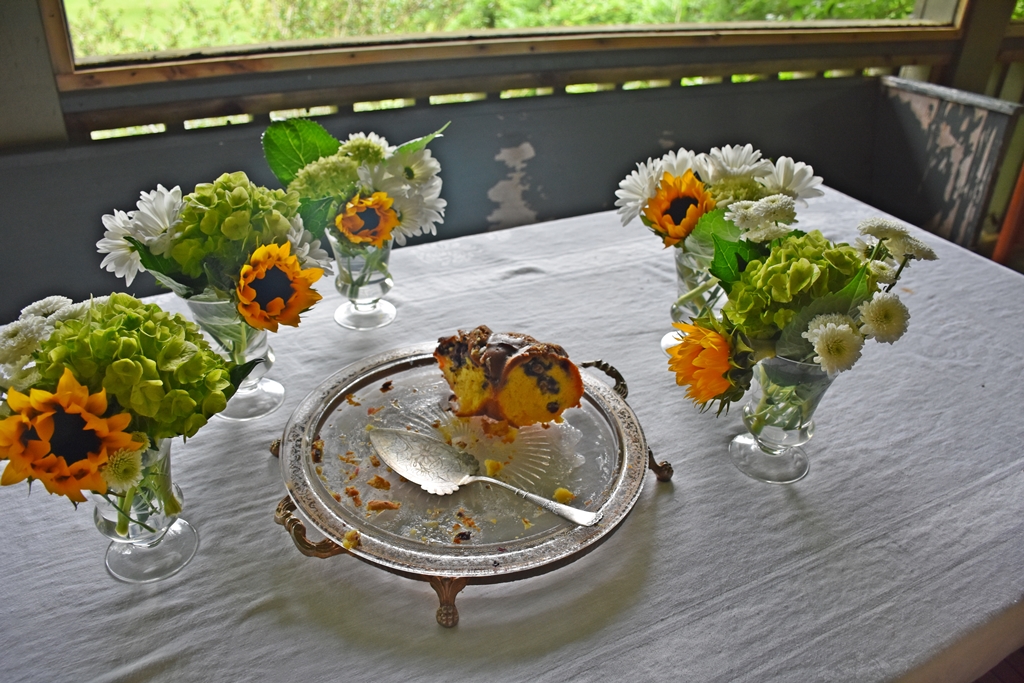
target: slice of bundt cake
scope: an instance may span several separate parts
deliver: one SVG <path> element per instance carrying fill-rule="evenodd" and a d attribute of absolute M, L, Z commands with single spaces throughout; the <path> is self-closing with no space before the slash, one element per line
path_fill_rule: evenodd
<path fill-rule="evenodd" d="M 554 344 L 541 343 L 529 335 L 514 333 L 492 333 L 488 327 L 482 325 L 471 331 L 440 339 L 434 355 L 454 395 L 451 405 L 455 414 L 462 417 L 483 416 L 505 421 L 514 427 L 557 420 L 566 409 L 578 406 L 583 393 L 583 387 L 578 368 L 569 360 L 563 348 Z"/>

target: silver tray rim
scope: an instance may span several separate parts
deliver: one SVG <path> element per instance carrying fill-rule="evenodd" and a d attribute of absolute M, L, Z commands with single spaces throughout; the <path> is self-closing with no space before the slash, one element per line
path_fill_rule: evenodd
<path fill-rule="evenodd" d="M 311 455 L 311 446 L 328 414 L 349 388 L 387 370 L 432 362 L 436 342 L 399 348 L 363 358 L 337 371 L 305 396 L 294 410 L 284 428 L 280 451 L 280 466 L 285 487 L 298 510 L 319 532 L 339 545 L 350 530 L 359 531 L 360 543 L 347 551 L 365 561 L 396 571 L 425 576 L 478 578 L 532 571 L 564 560 L 595 544 L 617 528 L 636 504 L 642 490 L 647 468 L 647 444 L 638 420 L 629 405 L 605 383 L 582 370 L 585 395 L 602 410 L 620 445 L 620 468 L 612 475 L 610 495 L 601 507 L 603 518 L 597 525 L 590 527 L 566 527 L 540 539 L 526 539 L 502 544 L 503 550 L 499 552 L 488 546 L 443 547 L 406 544 L 386 532 L 376 536 L 366 532 L 365 525 L 356 526 L 336 513 L 314 481 L 316 477 Z"/>

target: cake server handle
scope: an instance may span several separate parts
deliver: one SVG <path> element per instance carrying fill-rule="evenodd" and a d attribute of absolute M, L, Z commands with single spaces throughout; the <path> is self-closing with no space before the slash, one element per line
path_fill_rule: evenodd
<path fill-rule="evenodd" d="M 564 505 L 518 488 L 505 482 L 487 476 L 474 476 L 467 478 L 466 484 L 472 481 L 480 481 L 490 483 L 507 489 L 548 511 L 581 526 L 593 526 L 601 520 L 603 512 L 591 512 Z"/>

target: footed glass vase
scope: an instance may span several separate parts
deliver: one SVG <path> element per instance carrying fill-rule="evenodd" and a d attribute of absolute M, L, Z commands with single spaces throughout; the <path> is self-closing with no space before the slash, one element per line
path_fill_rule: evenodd
<path fill-rule="evenodd" d="M 171 439 L 165 439 L 156 447 L 142 453 L 142 477 L 138 484 L 122 493 L 89 494 L 95 504 L 94 519 L 97 529 L 112 541 L 108 547 L 105 558 L 105 564 L 109 573 L 119 580 L 131 583 L 150 583 L 170 577 L 180 571 L 195 556 L 199 543 L 198 533 L 188 522 L 178 517 L 182 509 L 183 499 L 180 488 L 172 483 L 170 464 Z"/>
<path fill-rule="evenodd" d="M 685 249 L 685 241 L 682 246 L 673 247 L 677 277 L 677 298 L 670 308 L 671 321 L 677 323 L 688 323 L 699 315 L 706 309 L 717 312 L 725 303 L 727 298 L 717 279 L 710 274 L 711 257 Z M 669 348 L 679 343 L 678 338 L 680 331 L 666 333 L 661 342 L 662 349 L 667 353 Z"/>
<path fill-rule="evenodd" d="M 380 248 L 367 243 L 354 243 L 335 230 L 329 228 L 326 232 L 334 254 L 337 267 L 336 288 L 347 301 L 336 310 L 334 318 L 338 324 L 349 329 L 366 330 L 382 327 L 392 322 L 397 314 L 396 307 L 382 298 L 393 288 L 393 281 L 388 266 L 393 240 L 387 240 Z"/>
<path fill-rule="evenodd" d="M 264 330 L 258 330 L 249 325 L 240 315 L 234 302 L 220 299 L 195 297 L 186 300 L 194 320 L 213 340 L 215 349 L 223 356 L 238 365 L 257 359 L 263 359 L 252 370 L 229 401 L 224 411 L 216 415 L 227 420 L 245 421 L 265 416 L 280 407 L 284 403 L 285 389 L 280 383 L 263 376 L 274 364 L 274 355 L 268 341 L 268 333 Z"/>
<path fill-rule="evenodd" d="M 754 368 L 755 383 L 742 410 L 743 420 L 749 432 L 735 437 L 728 448 L 735 467 L 746 475 L 766 483 L 788 484 L 802 479 L 809 472 L 809 460 L 801 446 L 812 438 L 814 431 L 813 413 L 833 380 L 818 364 L 804 363 L 776 357 L 762 360 Z"/>

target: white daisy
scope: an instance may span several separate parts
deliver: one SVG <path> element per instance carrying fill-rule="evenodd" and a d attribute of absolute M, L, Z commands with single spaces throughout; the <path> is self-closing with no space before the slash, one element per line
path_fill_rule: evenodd
<path fill-rule="evenodd" d="M 816 188 L 824 181 L 822 177 L 813 175 L 813 168 L 803 162 L 795 162 L 792 158 L 783 156 L 777 159 L 770 173 L 756 180 L 772 192 L 786 195 L 806 206 L 806 199 L 825 195 L 822 190 Z"/>
<path fill-rule="evenodd" d="M 5 364 L 15 362 L 38 349 L 40 343 L 49 336 L 46 323 L 46 319 L 39 316 L 29 315 L 21 318 L 0 328 L 0 363 Z"/>
<path fill-rule="evenodd" d="M 141 482 L 143 473 L 142 460 L 142 449 L 132 450 L 120 449 L 108 454 L 107 462 L 102 471 L 102 475 L 109 489 L 117 493 L 124 493 Z"/>
<path fill-rule="evenodd" d="M 427 208 L 424 198 L 415 192 L 409 196 L 394 196 L 392 208 L 398 213 L 399 223 L 392 231 L 392 236 L 399 245 L 404 245 L 409 237 L 421 235 L 425 229 L 429 232 L 433 232 L 433 217 L 437 212 L 431 213 Z"/>
<path fill-rule="evenodd" d="M 314 267 L 323 269 L 326 274 L 333 274 L 331 266 L 330 254 L 325 250 L 321 248 L 321 241 L 314 238 L 311 232 L 305 230 L 301 216 L 297 215 L 289 220 L 291 227 L 287 235 L 287 239 L 291 244 L 291 252 L 297 257 L 302 268 Z"/>
<path fill-rule="evenodd" d="M 409 185 L 400 177 L 391 174 L 384 164 L 364 164 L 359 166 L 357 170 L 363 196 L 367 197 L 374 192 L 384 192 L 390 196 L 407 195 Z"/>
<path fill-rule="evenodd" d="M 860 331 L 866 337 L 873 338 L 880 342 L 891 344 L 900 339 L 907 329 L 910 317 L 909 311 L 896 294 L 879 292 L 874 295 L 873 299 L 864 303 L 859 307 L 861 324 Z"/>
<path fill-rule="evenodd" d="M 712 148 L 709 153 L 698 155 L 694 160 L 694 165 L 704 183 L 713 184 L 725 178 L 733 178 L 742 177 L 759 178 L 773 172 L 774 166 L 770 161 L 761 159 L 761 152 L 755 149 L 749 143 L 742 147 L 726 145 L 720 148 Z"/>
<path fill-rule="evenodd" d="M 654 160 L 650 158 L 645 162 L 637 163 L 637 169 L 633 171 L 620 182 L 619 187 L 615 194 L 618 200 L 614 201 L 624 227 L 637 217 L 646 206 L 648 202 L 655 194 L 663 174 L 661 160 Z"/>
<path fill-rule="evenodd" d="M 140 239 L 154 254 L 163 255 L 170 250 L 170 242 L 175 233 L 174 229 L 181 221 L 180 215 L 184 206 L 180 185 L 168 190 L 158 183 L 157 189 L 150 192 L 140 192 L 140 199 L 137 203 L 138 210 L 130 214 L 135 224 Z"/>
<path fill-rule="evenodd" d="M 72 300 L 63 296 L 55 295 L 39 300 L 22 309 L 20 317 L 35 316 L 44 318 L 48 318 L 63 308 L 72 304 Z"/>
<path fill-rule="evenodd" d="M 441 169 L 439 162 L 433 158 L 431 152 L 427 147 L 415 152 L 406 152 L 395 154 L 387 159 L 384 165 L 387 171 L 393 176 L 400 179 L 413 188 L 419 188 L 425 185 L 438 175 Z"/>
<path fill-rule="evenodd" d="M 861 356 L 864 339 L 855 327 L 846 322 L 834 322 L 833 314 L 814 317 L 808 326 L 808 330 L 801 335 L 813 344 L 815 355 L 813 359 L 831 377 L 851 368 Z"/>
<path fill-rule="evenodd" d="M 131 236 L 141 240 L 131 219 L 125 212 L 116 209 L 113 215 L 108 214 L 103 216 L 102 220 L 105 228 L 104 238 L 97 242 L 97 252 L 106 255 L 101 262 L 101 267 L 124 279 L 129 286 L 140 271 L 145 272 L 138 254 L 130 243 L 125 240 L 125 236 Z"/>
<path fill-rule="evenodd" d="M 669 173 L 676 177 L 681 177 L 686 171 L 694 168 L 694 161 L 697 156 L 694 152 L 681 147 L 678 151 L 671 151 L 662 157 L 661 162 L 661 169 L 662 173 Z"/>

